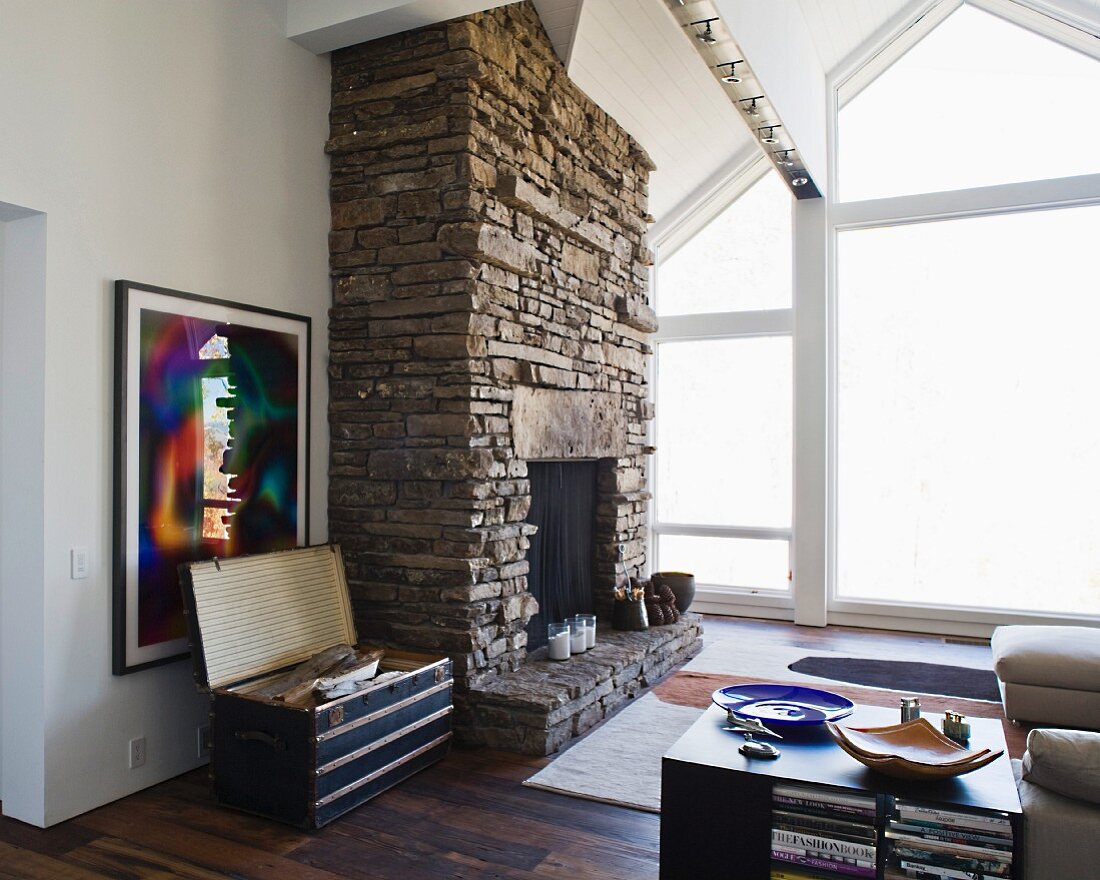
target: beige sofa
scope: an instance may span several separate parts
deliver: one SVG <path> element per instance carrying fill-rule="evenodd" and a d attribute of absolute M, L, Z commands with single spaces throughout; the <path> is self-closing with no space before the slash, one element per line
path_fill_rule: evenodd
<path fill-rule="evenodd" d="M 991 641 L 995 671 L 999 681 L 1006 716 L 1013 720 L 1080 729 L 1100 729 L 1100 628 L 1057 626 L 1003 626 L 994 631 Z M 1100 879 L 1100 864 L 1094 877 Z"/>
<path fill-rule="evenodd" d="M 1023 839 L 1018 851 L 1024 870 L 1015 875 L 1025 880 L 1097 880 L 1100 876 L 1100 733 L 1076 731 L 1036 729 L 1029 733 L 1027 750 L 1022 761 L 1013 761 L 1023 812 Z"/>

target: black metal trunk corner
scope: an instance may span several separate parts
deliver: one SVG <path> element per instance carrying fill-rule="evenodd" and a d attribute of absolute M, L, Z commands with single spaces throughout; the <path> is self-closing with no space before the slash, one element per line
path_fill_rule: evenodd
<path fill-rule="evenodd" d="M 196 681 L 211 694 L 211 766 L 215 792 L 219 803 L 309 829 L 318 828 L 447 755 L 451 742 L 452 663 L 443 656 L 386 650 L 378 672 L 400 670 L 402 674 L 352 694 L 305 709 L 247 694 L 248 688 L 338 643 L 356 644 L 340 551 L 334 544 L 259 555 L 195 563 L 180 567 Z"/>

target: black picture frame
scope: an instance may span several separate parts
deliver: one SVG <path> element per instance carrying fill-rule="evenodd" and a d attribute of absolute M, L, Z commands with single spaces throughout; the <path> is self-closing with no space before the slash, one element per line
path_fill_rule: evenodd
<path fill-rule="evenodd" d="M 113 490 L 113 673 L 121 676 L 189 657 L 177 568 L 183 562 L 308 545 L 311 348 L 310 317 L 126 280 L 115 282 Z"/>

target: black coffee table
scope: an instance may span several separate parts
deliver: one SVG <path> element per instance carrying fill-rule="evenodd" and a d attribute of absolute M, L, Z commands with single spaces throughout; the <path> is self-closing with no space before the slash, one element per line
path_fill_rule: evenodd
<path fill-rule="evenodd" d="M 788 782 L 830 786 L 858 793 L 887 794 L 945 808 L 962 807 L 1008 813 L 1019 837 L 1021 808 L 1008 753 L 990 764 L 963 776 L 932 782 L 916 782 L 893 779 L 870 770 L 839 749 L 822 725 L 777 729 L 785 738 L 775 742 L 783 754 L 776 760 L 749 759 L 737 752 L 744 736 L 724 731 L 726 712 L 713 705 L 663 756 L 660 873 L 661 879 L 718 877 L 768 880 L 770 868 L 771 790 L 774 783 Z M 968 718 L 972 728 L 971 748 L 1006 749 L 1002 723 L 996 719 Z M 857 728 L 898 724 L 899 710 L 857 705 L 855 713 L 839 723 Z M 943 716 L 927 712 L 925 716 L 937 727 Z"/>

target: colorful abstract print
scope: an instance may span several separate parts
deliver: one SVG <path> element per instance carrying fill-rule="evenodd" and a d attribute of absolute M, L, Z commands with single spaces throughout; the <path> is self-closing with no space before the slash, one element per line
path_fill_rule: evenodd
<path fill-rule="evenodd" d="M 296 335 L 142 309 L 140 320 L 138 499 L 138 645 L 147 646 L 186 636 L 177 568 L 183 562 L 296 547 L 300 501 L 298 497 L 299 343 Z"/>

